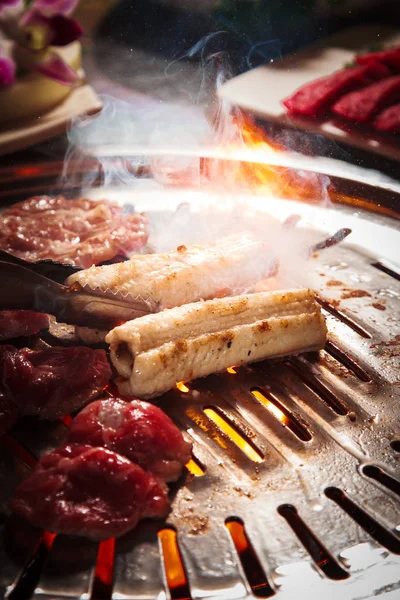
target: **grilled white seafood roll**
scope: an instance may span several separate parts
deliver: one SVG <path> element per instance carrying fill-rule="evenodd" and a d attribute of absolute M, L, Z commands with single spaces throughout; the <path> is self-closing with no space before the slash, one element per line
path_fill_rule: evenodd
<path fill-rule="evenodd" d="M 245 233 L 224 237 L 215 244 L 195 245 L 189 247 L 181 246 L 173 252 L 136 256 L 125 262 L 97 267 L 92 267 L 72 275 L 66 280 L 68 285 L 75 283 L 105 292 L 149 300 L 159 309 L 170 308 L 204 299 L 226 296 L 247 291 L 250 286 L 275 272 L 277 265 L 269 245 L 256 239 L 253 235 Z"/>
<path fill-rule="evenodd" d="M 111 359 L 120 376 L 119 387 L 121 393 L 151 399 L 169 390 L 179 381 L 186 381 L 223 370 L 232 365 L 239 365 L 272 357 L 277 357 L 322 349 L 325 344 L 327 331 L 324 318 L 312 292 L 306 289 L 300 290 L 265 292 L 194 303 L 137 318 L 113 329 L 106 337 L 106 342 L 110 344 Z"/>

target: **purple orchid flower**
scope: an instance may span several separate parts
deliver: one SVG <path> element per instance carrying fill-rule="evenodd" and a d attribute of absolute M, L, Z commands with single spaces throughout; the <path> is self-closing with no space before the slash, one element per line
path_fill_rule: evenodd
<path fill-rule="evenodd" d="M 23 0 L 0 0 L 0 13 L 4 10 L 11 8 L 16 8 L 23 5 Z"/>
<path fill-rule="evenodd" d="M 10 57 L 0 56 L 0 89 L 9 86 L 13 84 L 15 80 L 15 76 L 16 66 L 14 62 Z"/>
<path fill-rule="evenodd" d="M 58 82 L 71 87 L 76 86 L 80 81 L 78 74 L 55 52 L 50 51 L 53 46 L 66 46 L 80 38 L 83 32 L 80 24 L 69 16 L 77 6 L 79 0 L 24 0 L 0 0 L 0 28 L 2 32 L 14 45 L 15 50 L 20 48 L 21 52 L 15 60 L 29 70 L 34 70 Z M 13 60 L 0 54 L 0 88 L 13 83 L 15 79 L 16 64 Z"/>
<path fill-rule="evenodd" d="M 83 30 L 79 23 L 75 20 L 60 14 L 51 17 L 47 17 L 38 12 L 30 11 L 23 18 L 22 23 L 27 35 L 27 44 L 34 50 L 38 50 L 50 45 L 55 46 L 64 46 L 73 42 L 81 37 Z"/>
<path fill-rule="evenodd" d="M 48 17 L 52 17 L 56 15 L 62 15 L 66 16 L 72 13 L 78 4 L 79 0 L 34 0 L 30 6 L 30 10 L 38 12 L 44 16 Z"/>

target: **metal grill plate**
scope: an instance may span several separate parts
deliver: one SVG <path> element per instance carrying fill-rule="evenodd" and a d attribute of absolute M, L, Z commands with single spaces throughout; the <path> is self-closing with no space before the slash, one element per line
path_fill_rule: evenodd
<path fill-rule="evenodd" d="M 239 518 L 278 600 L 301 598 L 369 598 L 379 594 L 392 600 L 400 596 L 400 505 L 399 501 L 400 455 L 390 444 L 400 437 L 399 387 L 400 299 L 399 265 L 395 265 L 400 238 L 396 221 L 342 209 L 330 209 L 270 199 L 266 208 L 281 220 L 293 213 L 302 215 L 304 229 L 313 241 L 321 240 L 321 232 L 331 233 L 340 227 L 351 227 L 353 231 L 350 241 L 324 251 L 312 259 L 314 267 L 313 287 L 325 303 L 331 345 L 318 356 L 306 355 L 280 362 L 264 362 L 190 383 L 188 394 L 176 390 L 159 399 L 159 405 L 185 430 L 194 443 L 194 455 L 206 470 L 201 478 L 188 474 L 184 483 L 176 488 L 168 524 L 175 528 L 192 598 L 198 600 L 207 598 L 242 599 L 254 596 L 225 522 L 229 518 Z M 163 523 L 143 523 L 134 532 L 117 541 L 112 592 L 113 599 L 148 600 L 170 598 L 157 533 Z M 90 598 L 97 547 L 58 536 L 52 548 L 34 592 L 34 598 Z M 147 181 L 135 192 L 136 208 L 151 213 L 154 228 L 166 222 L 177 206 L 189 197 L 198 219 L 202 219 L 202 194 L 183 190 L 155 191 L 155 184 Z M 344 581 L 334 581 L 324 575 L 322 567 L 311 560 L 308 550 L 277 509 L 288 504 L 295 507 L 298 515 L 320 543 L 349 575 Z M 65 432 L 63 423 L 32 428 L 22 421 L 12 434 L 37 455 L 59 445 Z M 216 407 L 263 454 L 263 461 L 255 464 L 206 415 L 203 407 Z M 304 442 L 272 415 L 250 392 L 253 386 L 270 394 L 311 433 L 312 439 Z M 377 525 L 379 544 L 351 515 L 324 493 L 327 488 L 338 488 Z M 22 568 L 4 545 L 1 550 L 1 589 L 10 591 Z M 12 478 L 5 478 L 2 495 L 4 501 L 24 468 L 10 452 L 2 459 Z M 391 476 L 389 490 L 387 480 L 375 481 L 362 470 L 372 464 Z M 26 534 L 23 557 L 28 560 L 34 551 L 37 533 Z M 100 196 L 131 201 L 132 194 L 102 190 Z M 264 210 L 266 199 L 250 199 L 255 210 Z M 338 414 L 331 406 L 343 406 L 345 414 Z"/>

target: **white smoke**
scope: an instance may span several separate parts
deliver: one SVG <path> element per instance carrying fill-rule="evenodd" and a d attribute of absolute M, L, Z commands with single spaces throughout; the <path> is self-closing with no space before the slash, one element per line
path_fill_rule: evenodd
<path fill-rule="evenodd" d="M 212 156 L 216 148 L 226 149 L 227 157 L 233 157 L 239 150 L 245 157 L 249 150 L 243 137 L 244 117 L 239 110 L 218 97 L 218 89 L 230 75 L 224 53 L 207 55 L 207 42 L 218 34 L 214 34 L 196 44 L 185 56 L 198 57 L 201 76 L 198 94 L 187 104 L 168 104 L 156 101 L 136 104 L 103 95 L 103 109 L 98 115 L 76 119 L 69 133 L 69 148 L 63 169 L 63 182 L 80 187 L 82 195 L 94 187 L 99 188 L 103 197 L 107 197 L 111 188 L 132 192 L 130 203 L 135 204 L 135 192 L 141 184 L 140 176 L 143 170 L 159 184 L 157 195 L 175 185 L 182 196 L 182 187 L 188 191 L 175 211 L 159 210 L 156 215 L 152 208 L 151 194 L 146 207 L 151 216 L 150 246 L 154 252 L 169 250 L 181 244 L 187 245 L 215 241 L 222 236 L 243 231 L 251 231 L 257 238 L 269 242 L 271 256 L 280 263 L 279 278 L 267 283 L 274 287 L 307 285 L 308 257 L 309 245 L 303 235 L 299 235 L 295 227 L 283 227 L 280 220 L 268 213 L 267 198 L 275 195 L 277 188 L 266 185 L 256 191 L 252 178 L 244 179 L 240 160 L 222 160 L 222 154 L 207 159 L 205 170 L 203 156 Z M 302 170 L 290 171 L 274 168 L 274 173 L 279 172 L 282 182 L 280 191 L 285 195 L 285 185 L 293 194 L 293 189 L 312 189 L 311 201 L 322 204 L 329 203 L 328 178 Z M 266 204 L 261 212 L 248 198 L 255 193 L 260 193 Z M 165 76 L 169 77 L 176 65 L 175 61 L 166 69 Z"/>

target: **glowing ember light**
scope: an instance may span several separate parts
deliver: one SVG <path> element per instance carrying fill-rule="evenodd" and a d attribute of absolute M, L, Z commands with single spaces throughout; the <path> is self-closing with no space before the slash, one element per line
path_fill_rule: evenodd
<path fill-rule="evenodd" d="M 258 390 L 252 390 L 251 392 L 255 398 L 263 404 L 276 418 L 284 424 L 287 425 L 289 421 L 285 414 L 272 402 L 267 398 Z"/>
<path fill-rule="evenodd" d="M 52 546 L 57 535 L 56 533 L 52 533 L 44 530 L 42 540 L 43 538 L 43 542 L 47 550 L 50 550 Z"/>
<path fill-rule="evenodd" d="M 176 388 L 181 391 L 181 392 L 186 393 L 190 392 L 190 388 L 183 382 L 179 382 L 177 383 L 176 384 Z"/>
<path fill-rule="evenodd" d="M 196 461 L 192 459 L 190 459 L 186 465 L 185 465 L 189 472 L 193 475 L 197 477 L 203 476 L 205 471 L 203 467 Z"/>
<path fill-rule="evenodd" d="M 239 447 L 244 452 L 248 458 L 254 462 L 259 463 L 263 462 L 263 456 L 231 425 L 215 410 L 211 408 L 205 408 L 204 413 L 227 435 L 235 445 Z"/>
<path fill-rule="evenodd" d="M 229 367 L 225 370 L 229 373 L 232 374 L 236 374 L 237 372 L 234 367 Z"/>
<path fill-rule="evenodd" d="M 157 533 L 162 547 L 165 570 L 168 586 L 170 590 L 174 590 L 177 588 L 187 588 L 187 581 L 177 541 L 176 532 L 170 528 L 164 528 Z"/>
<path fill-rule="evenodd" d="M 110 539 L 100 542 L 97 556 L 95 574 L 95 579 L 105 586 L 110 586 L 112 583 L 114 566 L 115 544 L 115 538 L 110 538 Z"/>

